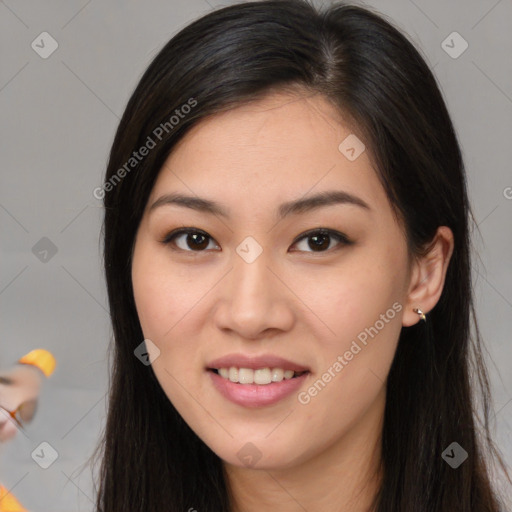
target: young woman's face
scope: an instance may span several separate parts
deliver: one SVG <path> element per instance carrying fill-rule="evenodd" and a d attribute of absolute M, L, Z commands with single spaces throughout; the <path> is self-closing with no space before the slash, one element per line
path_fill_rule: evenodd
<path fill-rule="evenodd" d="M 323 96 L 300 97 L 275 93 L 260 101 L 208 118 L 192 129 L 175 149 L 158 176 L 138 231 L 133 255 L 132 278 L 137 311 L 156 375 L 165 393 L 187 423 L 212 450 L 231 465 L 281 469 L 297 465 L 348 442 L 354 432 L 378 430 L 385 401 L 385 383 L 399 337 L 410 278 L 406 241 L 367 153 Z M 337 201 L 322 202 L 320 195 L 337 193 Z M 187 204 L 170 201 L 176 195 L 191 197 Z M 290 379 L 287 370 L 304 373 Z M 306 201 L 303 206 L 291 207 L 290 203 Z"/>

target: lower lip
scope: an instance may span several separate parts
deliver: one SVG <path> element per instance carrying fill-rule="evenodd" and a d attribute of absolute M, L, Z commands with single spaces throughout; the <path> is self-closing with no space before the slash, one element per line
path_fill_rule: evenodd
<path fill-rule="evenodd" d="M 303 384 L 309 373 L 303 374 L 297 377 L 263 385 L 253 384 L 244 384 L 234 383 L 212 371 L 208 370 L 214 385 L 219 392 L 227 399 L 241 406 L 254 408 L 268 406 L 276 403 L 298 390 Z"/>

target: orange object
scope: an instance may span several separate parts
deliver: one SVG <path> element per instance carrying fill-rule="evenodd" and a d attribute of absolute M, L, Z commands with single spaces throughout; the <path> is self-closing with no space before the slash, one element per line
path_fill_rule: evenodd
<path fill-rule="evenodd" d="M 0 512 L 27 512 L 26 510 L 8 490 L 4 487 L 0 485 Z"/>
<path fill-rule="evenodd" d="M 56 366 L 56 362 L 55 358 L 49 351 L 42 349 L 35 349 L 19 359 L 18 363 L 25 364 L 29 364 L 38 367 L 48 378 L 54 371 Z"/>

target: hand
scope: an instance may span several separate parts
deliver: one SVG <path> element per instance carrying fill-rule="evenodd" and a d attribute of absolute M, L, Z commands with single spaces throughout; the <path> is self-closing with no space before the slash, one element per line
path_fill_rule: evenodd
<path fill-rule="evenodd" d="M 44 375 L 40 369 L 34 366 L 25 364 L 18 364 L 9 370 L 4 372 L 0 372 L 0 405 L 5 409 L 0 409 L 0 442 L 3 442 L 14 437 L 18 429 L 18 427 L 7 411 L 14 411 L 23 403 L 32 400 L 37 400 L 40 392 L 42 382 Z"/>

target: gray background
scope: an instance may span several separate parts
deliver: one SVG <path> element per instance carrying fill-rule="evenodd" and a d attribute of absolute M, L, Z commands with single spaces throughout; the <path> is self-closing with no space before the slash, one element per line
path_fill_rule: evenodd
<path fill-rule="evenodd" d="M 39 1 L 7 0 L 0 3 L 0 42 L 1 175 L 0 190 L 1 256 L 0 286 L 1 340 L 0 363 L 4 368 L 36 346 L 51 349 L 58 359 L 58 368 L 43 390 L 39 414 L 25 436 L 21 435 L 0 451 L 0 479 L 30 510 L 41 512 L 92 510 L 93 494 L 90 471 L 83 466 L 94 447 L 105 417 L 108 376 L 107 350 L 110 333 L 100 255 L 101 204 L 91 193 L 101 183 L 108 152 L 120 117 L 133 88 L 151 59 L 171 36 L 194 19 L 223 4 L 208 0 L 183 0 L 142 2 L 85 0 Z M 419 0 L 378 0 L 368 3 L 395 21 L 415 42 L 436 73 L 458 133 L 465 158 L 470 193 L 476 218 L 474 281 L 481 330 L 489 352 L 496 416 L 496 437 L 509 465 L 512 460 L 512 373 L 509 368 L 512 361 L 512 271 L 512 203 L 511 146 L 512 102 L 512 4 L 510 0 L 435 1 Z M 31 452 L 44 440 L 58 452 L 57 461 L 44 471 L 31 459 Z M 59 43 L 56 51 L 44 60 L 30 45 L 45 30 Z M 470 45 L 457 59 L 449 55 L 441 45 L 451 32 L 457 31 Z M 58 248 L 56 254 L 38 254 L 34 247 L 45 236 Z M 453 52 L 461 49 L 460 41 L 447 39 Z"/>

